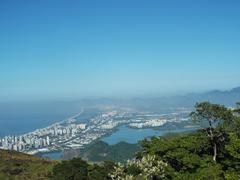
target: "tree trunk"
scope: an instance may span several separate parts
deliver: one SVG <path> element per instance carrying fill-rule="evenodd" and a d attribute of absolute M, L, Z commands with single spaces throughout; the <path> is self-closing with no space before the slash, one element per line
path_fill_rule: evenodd
<path fill-rule="evenodd" d="M 214 150 L 213 161 L 216 161 L 217 153 L 217 147 L 216 143 L 214 143 L 213 152 Z"/>

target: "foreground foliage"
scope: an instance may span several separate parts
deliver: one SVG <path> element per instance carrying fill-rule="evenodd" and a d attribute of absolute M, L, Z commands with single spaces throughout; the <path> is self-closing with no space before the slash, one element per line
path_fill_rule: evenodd
<path fill-rule="evenodd" d="M 90 164 L 80 158 L 74 158 L 71 160 L 67 161 L 63 161 L 55 166 L 53 170 L 54 178 L 54 179 L 59 180 L 89 180 L 87 179 L 97 180 L 110 179 L 109 174 L 114 171 L 114 169 L 115 163 L 106 161 L 99 165 L 97 164 Z"/>
<path fill-rule="evenodd" d="M 223 106 L 206 102 L 195 105 L 197 106 L 191 115 L 193 119 L 199 122 L 206 121 L 208 122 L 209 126 L 195 133 L 185 135 L 181 135 L 169 137 L 154 137 L 150 140 L 145 140 L 141 142 L 143 149 L 138 155 L 139 158 L 149 154 L 151 155 L 155 155 L 168 164 L 166 171 L 166 179 L 233 179 L 240 180 L 240 138 L 239 133 L 240 129 L 236 125 L 240 123 L 239 115 L 236 110 L 233 112 Z"/>
<path fill-rule="evenodd" d="M 141 151 L 137 153 L 135 158 L 129 161 L 125 164 L 119 164 L 109 161 L 98 164 L 89 163 L 79 158 L 75 158 L 69 161 L 53 162 L 38 159 L 31 156 L 19 154 L 16 156 L 11 155 L 11 152 L 3 151 L 8 154 L 1 155 L 0 164 L 0 179 L 32 179 L 78 180 L 106 180 L 110 179 L 117 180 L 152 180 L 165 179 L 188 180 L 204 180 L 208 179 L 213 180 L 240 180 L 240 104 L 233 110 L 220 105 L 204 102 L 196 105 L 195 109 L 191 114 L 192 119 L 197 123 L 203 123 L 205 128 L 193 133 L 170 135 L 163 137 L 154 137 L 141 141 L 140 144 L 142 146 Z"/>
<path fill-rule="evenodd" d="M 110 175 L 111 179 L 116 179 L 116 180 L 120 179 L 124 180 L 145 179 L 163 179 L 165 176 L 165 168 L 167 167 L 167 163 L 165 163 L 161 160 L 157 159 L 156 156 L 146 155 L 140 159 L 132 160 L 127 163 L 126 166 L 120 165 L 122 164 L 115 165 L 114 170 Z"/>
<path fill-rule="evenodd" d="M 239 115 L 239 107 L 233 110 L 217 104 L 212 104 L 208 102 L 203 102 L 203 103 L 196 104 L 195 110 L 190 115 L 193 120 L 197 123 L 201 123 L 205 124 L 205 128 L 196 132 L 188 134 L 172 135 L 165 137 L 153 137 L 149 140 L 144 140 L 140 142 L 142 147 L 141 151 L 137 154 L 135 159 L 130 161 L 126 165 L 117 164 L 113 164 L 113 168 L 106 167 L 106 164 L 96 165 L 90 165 L 85 162 L 80 163 L 85 165 L 85 170 L 81 171 L 80 164 L 76 166 L 77 172 L 73 172 L 72 176 L 64 177 L 64 174 L 70 173 L 67 167 L 68 161 L 57 166 L 62 167 L 62 171 L 56 167 L 54 173 L 59 180 L 61 176 L 64 179 L 94 179 L 135 180 L 168 179 L 187 179 L 185 180 L 192 179 L 203 180 L 207 179 L 216 180 L 226 179 L 233 180 L 240 180 L 240 134 L 239 126 L 240 122 Z M 59 176 L 58 175 L 60 171 L 63 172 L 67 171 Z M 73 165 L 75 160 L 80 162 L 81 160 L 76 159 L 72 161 Z M 93 178 L 92 174 L 97 174 L 97 176 Z M 85 174 L 80 175 L 83 171 Z"/>

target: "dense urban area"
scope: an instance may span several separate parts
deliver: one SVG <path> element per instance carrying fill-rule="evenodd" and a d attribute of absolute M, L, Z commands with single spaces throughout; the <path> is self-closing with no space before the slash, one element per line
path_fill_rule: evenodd
<path fill-rule="evenodd" d="M 104 136 L 113 132 L 118 127 L 124 124 L 131 128 L 150 128 L 163 126 L 166 122 L 178 122 L 187 121 L 188 119 L 189 109 L 183 109 L 177 111 L 177 112 L 166 114 L 162 114 L 147 112 L 141 112 L 125 109 L 109 109 L 107 110 L 102 110 L 98 113 L 92 117 L 84 121 L 78 120 L 84 112 L 83 110 L 75 116 L 71 117 L 66 120 L 53 124 L 47 127 L 30 132 L 19 136 L 15 135 L 10 135 L 6 136 L 0 140 L 0 148 L 3 149 L 13 150 L 23 152 L 30 154 L 35 154 L 41 152 L 47 152 L 70 149 L 79 148 L 83 147 L 88 144 Z"/>

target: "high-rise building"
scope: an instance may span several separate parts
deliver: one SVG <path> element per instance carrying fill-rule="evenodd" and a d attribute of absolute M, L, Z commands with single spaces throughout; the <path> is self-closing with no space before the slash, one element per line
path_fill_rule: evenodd
<path fill-rule="evenodd" d="M 46 143 L 49 147 L 50 144 L 50 140 L 48 135 L 46 138 Z"/>

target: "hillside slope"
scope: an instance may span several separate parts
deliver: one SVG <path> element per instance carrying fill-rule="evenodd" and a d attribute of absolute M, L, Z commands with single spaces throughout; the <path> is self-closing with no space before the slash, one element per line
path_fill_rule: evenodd
<path fill-rule="evenodd" d="M 101 141 L 96 141 L 85 148 L 78 151 L 74 150 L 68 150 L 70 151 L 64 153 L 64 159 L 70 159 L 74 157 L 81 157 L 86 160 L 89 161 L 93 162 L 110 161 L 121 162 L 125 162 L 129 159 L 132 159 L 135 155 L 140 149 L 140 145 L 138 144 L 132 144 L 125 142 L 120 142 L 114 145 L 110 145 L 105 142 Z"/>
<path fill-rule="evenodd" d="M 38 180 L 42 179 L 46 180 L 51 178 L 52 176 L 52 169 L 56 162 L 36 157 L 22 153 L 16 152 L 17 151 L 0 150 L 0 179 L 17 179 L 21 180 L 28 179 L 33 179 Z"/>

